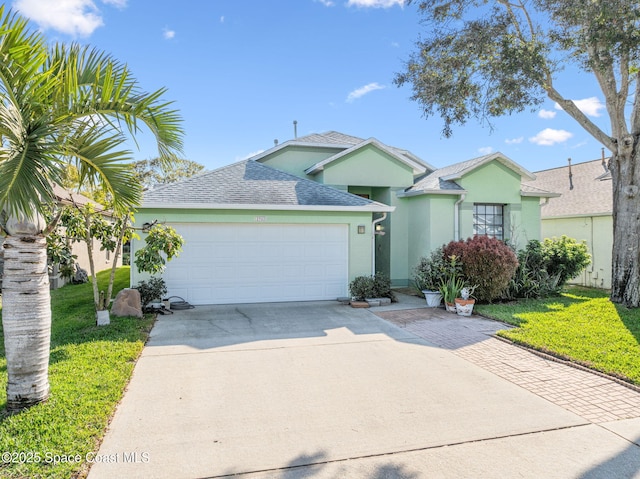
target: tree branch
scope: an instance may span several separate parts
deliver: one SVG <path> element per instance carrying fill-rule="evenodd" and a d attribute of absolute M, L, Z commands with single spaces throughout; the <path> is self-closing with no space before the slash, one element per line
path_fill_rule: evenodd
<path fill-rule="evenodd" d="M 616 81 L 613 67 L 613 63 L 608 52 L 597 45 L 588 44 L 587 49 L 588 55 L 593 64 L 592 69 L 595 76 L 605 97 L 606 108 L 610 119 L 612 132 L 613 137 L 618 139 L 628 134 L 627 127 L 624 115 L 624 103 L 622 109 L 618 103 L 618 94 Z"/>
<path fill-rule="evenodd" d="M 565 99 L 553 86 L 550 82 L 547 82 L 545 89 L 550 99 L 557 102 L 563 109 L 567 113 L 573 118 L 591 135 L 604 146 L 613 152 L 617 152 L 617 144 L 616 140 L 605 133 L 596 125 L 580 110 L 577 107 L 573 101 Z"/>
<path fill-rule="evenodd" d="M 640 134 L 640 72 L 635 74 L 635 91 L 633 107 L 631 113 L 631 132 L 634 136 Z"/>

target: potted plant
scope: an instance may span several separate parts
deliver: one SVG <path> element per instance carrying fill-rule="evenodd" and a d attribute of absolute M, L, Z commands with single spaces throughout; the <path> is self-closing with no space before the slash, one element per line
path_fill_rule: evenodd
<path fill-rule="evenodd" d="M 441 246 L 435 250 L 427 257 L 422 257 L 419 262 L 414 268 L 414 272 L 413 279 L 416 289 L 424 294 L 428 307 L 438 307 L 442 300 L 442 295 L 440 291 L 440 286 L 445 278 L 445 262 Z"/>
<path fill-rule="evenodd" d="M 455 255 L 451 255 L 445 263 L 443 277 L 441 280 L 439 290 L 444 300 L 446 310 L 450 312 L 456 312 L 455 300 L 460 294 L 461 289 L 465 286 L 461 271 L 461 265 L 459 264 Z"/>
<path fill-rule="evenodd" d="M 445 303 L 446 310 L 450 312 L 456 312 L 456 306 L 455 301 L 459 296 L 461 291 L 464 286 L 464 282 L 462 278 L 455 276 L 450 276 L 447 280 L 442 282 L 439 290 L 442 295 Z"/>
<path fill-rule="evenodd" d="M 458 315 L 463 316 L 471 316 L 475 302 L 475 299 L 471 297 L 472 294 L 475 287 L 463 287 L 460 291 L 460 297 L 455 298 L 455 308 Z"/>

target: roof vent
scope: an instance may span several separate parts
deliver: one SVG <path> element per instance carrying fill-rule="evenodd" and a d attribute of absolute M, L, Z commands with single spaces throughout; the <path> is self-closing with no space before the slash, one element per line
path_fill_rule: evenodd
<path fill-rule="evenodd" d="M 608 168 L 608 166 L 605 157 L 605 149 L 604 147 L 601 149 L 602 153 L 602 166 L 605 172 L 605 173 L 609 171 Z"/>
<path fill-rule="evenodd" d="M 297 120 L 295 120 L 293 121 L 294 131 L 294 139 L 297 139 Z"/>
<path fill-rule="evenodd" d="M 274 139 L 274 146 L 278 146 L 278 139 Z"/>
<path fill-rule="evenodd" d="M 568 158 L 569 172 L 569 178 L 570 190 L 573 190 L 574 187 L 572 179 L 573 177 L 571 165 L 571 158 Z"/>

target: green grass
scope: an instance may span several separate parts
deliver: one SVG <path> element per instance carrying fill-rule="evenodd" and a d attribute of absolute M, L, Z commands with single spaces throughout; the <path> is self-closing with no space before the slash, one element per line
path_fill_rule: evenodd
<path fill-rule="evenodd" d="M 96 327 L 91 284 L 67 286 L 52 292 L 52 331 L 50 369 L 51 396 L 49 400 L 17 415 L 9 416 L 5 415 L 7 377 L 4 342 L 0 343 L 0 453 L 24 453 L 17 464 L 6 464 L 0 460 L 0 478 L 65 478 L 83 476 L 90 466 L 85 460 L 88 453 L 96 451 L 110 419 L 132 373 L 135 363 L 141 352 L 153 322 L 152 319 L 112 318 L 109 326 Z M 129 286 L 129 267 L 118 268 L 114 292 Z M 80 456 L 80 462 L 52 464 L 53 455 Z M 109 272 L 98 273 L 100 288 L 106 290 Z M 39 463 L 19 461 L 23 459 L 39 459 Z"/>
<path fill-rule="evenodd" d="M 636 385 L 640 385 L 640 309 L 631 309 L 611 303 L 605 291 L 586 288 L 570 287 L 561 296 L 537 300 L 523 300 L 505 304 L 477 305 L 476 310 L 479 314 L 500 320 L 519 327 L 497 333 L 515 342 L 586 366 L 628 381 Z"/>

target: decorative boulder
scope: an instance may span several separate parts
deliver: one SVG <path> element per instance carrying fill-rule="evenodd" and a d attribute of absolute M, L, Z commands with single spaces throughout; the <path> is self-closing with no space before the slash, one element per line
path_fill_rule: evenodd
<path fill-rule="evenodd" d="M 118 317 L 123 316 L 133 316 L 139 318 L 143 317 L 140 294 L 137 289 L 127 288 L 120 291 L 117 295 L 111 309 L 111 315 Z"/>
<path fill-rule="evenodd" d="M 83 269 L 78 265 L 76 264 L 75 266 L 76 270 L 74 274 L 73 281 L 74 284 L 80 284 L 88 282 L 88 275 L 87 271 Z"/>

